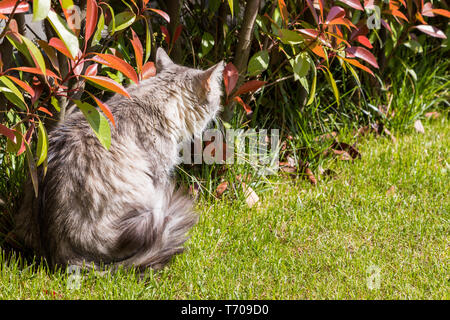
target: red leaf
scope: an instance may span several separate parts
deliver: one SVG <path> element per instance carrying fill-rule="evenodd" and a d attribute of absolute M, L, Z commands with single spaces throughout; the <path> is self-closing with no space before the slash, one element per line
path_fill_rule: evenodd
<path fill-rule="evenodd" d="M 376 68 L 379 68 L 378 64 L 374 55 L 366 49 L 362 47 L 348 47 L 350 48 L 346 48 L 346 52 L 359 58 L 367 62 Z"/>
<path fill-rule="evenodd" d="M 132 38 L 131 43 L 133 47 L 135 54 L 136 63 L 137 63 L 138 72 L 141 73 L 143 64 L 143 48 L 142 44 L 137 35 L 133 29 L 131 29 L 132 31 Z"/>
<path fill-rule="evenodd" d="M 165 36 L 165 41 L 169 46 L 170 44 L 170 34 L 168 30 L 165 26 L 160 26 L 162 32 Z"/>
<path fill-rule="evenodd" d="M 43 107 L 39 107 L 37 110 L 41 111 L 53 117 L 53 114 L 47 109 Z"/>
<path fill-rule="evenodd" d="M 234 65 L 230 62 L 225 67 L 223 71 L 223 76 L 226 94 L 229 96 L 231 92 L 232 92 L 236 85 L 239 77 L 239 75 L 238 71 Z"/>
<path fill-rule="evenodd" d="M 26 91 L 32 96 L 36 95 L 35 94 L 35 91 L 25 82 L 12 76 L 7 75 L 6 77 L 7 77 L 21 87 Z"/>
<path fill-rule="evenodd" d="M 375 9 L 375 7 L 374 0 L 365 0 L 364 3 L 364 8 L 367 9 Z"/>
<path fill-rule="evenodd" d="M 121 85 L 109 78 L 101 76 L 84 76 L 86 75 L 82 76 L 82 77 L 95 83 L 114 92 L 118 93 L 126 97 L 131 98 L 131 97 L 122 85 Z"/>
<path fill-rule="evenodd" d="M 318 38 L 319 34 L 319 32 L 317 30 L 313 29 L 302 29 L 298 30 L 298 31 L 314 39 Z"/>
<path fill-rule="evenodd" d="M 331 8 L 327 16 L 325 23 L 328 24 L 332 21 L 336 19 L 345 17 L 345 11 L 344 9 L 340 7 L 335 6 Z"/>
<path fill-rule="evenodd" d="M 97 28 L 98 14 L 98 7 L 96 1 L 92 0 L 87 0 L 86 11 L 86 16 L 85 37 L 85 41 L 87 42 L 90 38 L 96 29 Z"/>
<path fill-rule="evenodd" d="M 225 182 L 220 183 L 216 189 L 216 196 L 219 197 L 225 192 L 228 186 L 228 182 L 227 181 L 223 181 Z"/>
<path fill-rule="evenodd" d="M 332 25 L 343 25 L 349 29 L 351 32 L 351 27 L 357 28 L 356 27 L 350 20 L 345 18 L 340 17 L 335 19 L 334 19 L 327 24 Z"/>
<path fill-rule="evenodd" d="M 251 114 L 253 112 L 250 107 L 250 106 L 245 103 L 239 96 L 237 96 L 232 99 L 234 100 L 243 106 L 244 110 L 246 111 L 247 115 Z"/>
<path fill-rule="evenodd" d="M 432 12 L 436 14 L 444 16 L 448 18 L 450 18 L 450 11 L 443 9 L 433 9 Z"/>
<path fill-rule="evenodd" d="M 22 154 L 26 149 L 25 142 L 29 145 L 31 141 L 32 135 L 34 131 L 35 127 L 34 123 L 31 123 L 31 124 L 24 137 L 22 134 L 21 146 L 17 153 L 18 156 Z"/>
<path fill-rule="evenodd" d="M 49 45 L 57 50 L 72 60 L 74 60 L 75 59 L 65 45 L 63 41 L 58 38 L 54 38 L 51 38 L 49 42 Z"/>
<path fill-rule="evenodd" d="M 14 70 L 26 72 L 34 74 L 38 74 L 43 75 L 45 74 L 39 69 L 38 68 L 30 67 L 14 67 L 16 68 L 12 68 L 9 70 Z M 51 71 L 47 69 L 46 70 L 46 74 L 44 75 L 48 76 L 52 77 L 56 79 L 60 79 L 58 76 Z"/>
<path fill-rule="evenodd" d="M 86 69 L 85 74 L 85 75 L 90 76 L 95 76 L 97 75 L 98 63 L 97 65 L 96 63 L 91 65 Z"/>
<path fill-rule="evenodd" d="M 0 122 L 0 134 L 5 136 L 14 143 L 16 143 L 16 137 L 14 133 L 14 130 L 8 128 L 2 124 Z"/>
<path fill-rule="evenodd" d="M 374 76 L 374 73 L 367 67 L 361 64 L 361 63 L 354 59 L 343 58 L 343 57 L 338 56 L 338 57 L 355 66 L 367 72 L 373 76 Z"/>
<path fill-rule="evenodd" d="M 373 47 L 370 41 L 367 37 L 363 35 L 358 35 L 360 36 L 357 36 L 355 40 L 362 44 L 363 45 L 370 49 L 374 48 Z"/>
<path fill-rule="evenodd" d="M 418 12 L 416 12 L 416 16 L 415 14 L 416 19 L 420 21 L 421 23 L 426 25 L 427 24 L 428 24 L 424 19 L 422 15 Z"/>
<path fill-rule="evenodd" d="M 112 68 L 121 72 L 127 77 L 137 84 L 139 82 L 138 77 L 135 70 L 127 63 L 123 60 L 115 56 L 110 54 L 106 54 L 96 53 L 96 55 L 92 60 L 107 66 L 108 67 Z"/>
<path fill-rule="evenodd" d="M 234 96 L 238 96 L 241 94 L 242 94 L 255 91 L 263 86 L 266 82 L 267 81 L 252 80 L 245 83 L 237 89 L 236 94 L 235 92 Z"/>
<path fill-rule="evenodd" d="M 142 79 L 146 79 L 152 77 L 156 75 L 156 70 L 155 66 L 153 62 L 146 62 L 148 63 L 144 64 L 142 71 Z"/>
<path fill-rule="evenodd" d="M 447 39 L 446 35 L 439 29 L 433 26 L 429 25 L 419 25 L 414 28 L 416 28 L 422 32 L 436 38 Z"/>
<path fill-rule="evenodd" d="M 381 23 L 391 34 L 392 32 L 392 30 L 389 24 L 383 19 L 381 19 Z"/>
<path fill-rule="evenodd" d="M 17 1 L 15 0 L 2 0 L 4 1 L 0 1 L 0 13 L 5 14 L 11 14 L 14 8 Z M 28 12 L 30 7 L 27 1 L 22 1 L 17 7 L 15 11 L 15 13 L 21 13 Z"/>
<path fill-rule="evenodd" d="M 313 4 L 311 0 L 306 0 L 307 2 L 307 4 L 316 22 L 316 24 L 319 24 L 319 19 L 317 15 L 316 11 Z"/>
<path fill-rule="evenodd" d="M 288 25 L 289 14 L 287 10 L 286 4 L 284 0 L 278 0 L 278 4 L 281 15 L 283 21 L 286 26 Z"/>
<path fill-rule="evenodd" d="M 392 10 L 387 10 L 386 12 L 391 14 L 392 15 L 402 19 L 406 21 L 407 23 L 408 21 L 408 20 L 406 16 L 400 11 L 396 9 Z"/>
<path fill-rule="evenodd" d="M 183 27 L 182 25 L 179 25 L 176 29 L 174 33 L 173 40 L 172 39 L 173 43 L 175 43 L 181 34 Z"/>
<path fill-rule="evenodd" d="M 320 57 L 324 59 L 328 58 L 327 57 L 326 53 L 324 49 L 321 45 L 317 44 L 316 44 L 311 47 L 310 46 L 311 51 Z"/>
<path fill-rule="evenodd" d="M 114 117 L 108 106 L 97 98 L 92 94 L 88 92 L 90 96 L 94 99 L 96 103 L 100 108 L 103 112 L 108 118 L 114 126 L 114 127 L 116 126 L 115 122 Z"/>
<path fill-rule="evenodd" d="M 320 0 L 316 1 L 318 2 L 320 10 L 321 17 L 321 21 L 323 21 L 324 17 L 324 0 Z"/>
<path fill-rule="evenodd" d="M 165 12 L 161 10 L 157 9 L 150 8 L 151 11 L 153 11 L 161 16 L 169 23 L 170 23 L 170 19 L 169 15 Z"/>
<path fill-rule="evenodd" d="M 343 3 L 344 3 L 353 8 L 358 10 L 362 11 L 364 10 L 359 0 L 338 0 Z"/>

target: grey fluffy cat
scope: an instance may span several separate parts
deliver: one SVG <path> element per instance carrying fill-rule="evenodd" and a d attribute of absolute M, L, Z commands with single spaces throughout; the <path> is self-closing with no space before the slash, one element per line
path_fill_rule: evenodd
<path fill-rule="evenodd" d="M 165 265 L 173 255 L 182 252 L 187 232 L 198 220 L 191 208 L 191 200 L 175 189 L 170 177 L 174 167 L 179 161 L 178 155 L 180 143 L 202 132 L 218 111 L 220 106 L 222 72 L 224 67 L 222 62 L 205 71 L 188 68 L 174 64 L 162 49 L 158 49 L 156 57 L 157 76 L 127 88 L 132 100 L 116 95 L 107 101 L 116 121 L 116 128 L 112 127 L 112 143 L 109 151 L 103 148 L 81 112 L 75 111 L 49 135 L 48 172 L 39 184 L 39 195 L 37 200 L 29 185 L 21 208 L 15 217 L 15 235 L 27 246 L 46 259 L 50 265 L 107 265 L 158 269 Z"/>

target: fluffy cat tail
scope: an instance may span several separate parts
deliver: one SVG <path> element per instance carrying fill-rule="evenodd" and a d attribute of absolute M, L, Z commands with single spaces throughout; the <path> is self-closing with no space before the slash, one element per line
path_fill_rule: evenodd
<path fill-rule="evenodd" d="M 122 252 L 132 252 L 138 248 L 133 255 L 115 264 L 118 266 L 130 267 L 134 266 L 140 270 L 147 268 L 151 268 L 156 270 L 160 269 L 175 255 L 184 252 L 183 244 L 188 239 L 187 232 L 198 222 L 198 217 L 193 211 L 193 201 L 179 190 L 175 191 L 174 187 L 170 187 L 167 198 L 162 210 L 163 220 L 162 224 L 155 225 L 154 220 L 156 212 L 137 210 L 129 213 L 123 220 L 120 228 L 122 232 L 119 241 L 119 250 Z"/>

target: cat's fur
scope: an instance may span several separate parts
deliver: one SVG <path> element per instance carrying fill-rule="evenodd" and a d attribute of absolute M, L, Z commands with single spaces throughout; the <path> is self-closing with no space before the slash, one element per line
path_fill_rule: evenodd
<path fill-rule="evenodd" d="M 162 49 L 158 49 L 156 60 L 157 76 L 127 88 L 131 99 L 116 95 L 106 101 L 115 118 L 116 127 L 111 126 L 112 143 L 109 151 L 103 148 L 81 112 L 75 111 L 68 116 L 65 121 L 49 134 L 48 167 L 47 173 L 39 184 L 39 196 L 36 200 L 30 184 L 26 193 L 22 207 L 15 217 L 15 235 L 38 254 L 46 258 L 50 265 L 70 265 L 95 264 L 133 266 L 140 268 L 161 268 L 173 255 L 182 252 L 187 232 L 198 220 L 191 208 L 191 200 L 174 189 L 171 174 L 175 165 L 179 162 L 178 152 L 180 143 L 202 132 L 218 111 L 220 106 L 223 61 L 204 72 L 174 64 Z"/>

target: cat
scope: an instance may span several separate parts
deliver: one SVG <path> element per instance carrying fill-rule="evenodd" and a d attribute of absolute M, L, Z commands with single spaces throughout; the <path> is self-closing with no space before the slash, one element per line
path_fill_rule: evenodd
<path fill-rule="evenodd" d="M 115 118 L 116 127 L 111 125 L 111 146 L 109 151 L 103 148 L 81 112 L 77 111 L 68 115 L 63 123 L 49 133 L 48 168 L 45 176 L 40 175 L 38 198 L 34 196 L 30 181 L 21 207 L 15 218 L 15 236 L 37 254 L 45 258 L 50 266 L 117 266 L 160 269 L 175 255 L 182 252 L 187 232 L 197 223 L 197 216 L 192 209 L 192 200 L 174 187 L 172 176 L 175 165 L 180 162 L 179 149 L 183 142 L 201 133 L 220 110 L 222 73 L 224 68 L 223 61 L 205 71 L 189 68 L 175 64 L 162 48 L 158 48 L 155 61 L 157 75 L 127 88 L 132 99 L 115 95 L 106 102 Z"/>

